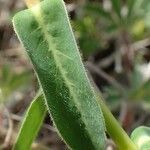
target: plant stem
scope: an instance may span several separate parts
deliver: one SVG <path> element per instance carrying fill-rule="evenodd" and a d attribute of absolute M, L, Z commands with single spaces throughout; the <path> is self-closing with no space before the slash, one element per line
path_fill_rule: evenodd
<path fill-rule="evenodd" d="M 103 101 L 101 97 L 100 102 L 101 107 L 105 121 L 106 127 L 106 129 L 108 133 L 113 140 L 116 144 L 118 146 L 119 150 L 138 150 L 138 148 L 136 146 L 131 140 L 127 134 L 122 128 L 112 114 L 106 105 Z"/>

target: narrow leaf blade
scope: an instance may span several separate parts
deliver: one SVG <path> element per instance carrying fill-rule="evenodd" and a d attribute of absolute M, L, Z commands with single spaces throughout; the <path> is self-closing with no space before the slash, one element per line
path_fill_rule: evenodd
<path fill-rule="evenodd" d="M 77 47 L 68 18 L 65 6 L 63 0 L 45 0 L 38 5 L 28 10 L 23 11 L 16 15 L 13 20 L 15 29 L 20 39 L 24 45 L 31 60 L 33 64 L 41 85 L 43 89 L 44 95 L 46 99 L 46 103 L 52 116 L 54 122 L 59 132 L 59 133 L 70 148 L 79 150 L 88 149 L 94 150 L 97 149 L 104 149 L 105 141 L 105 128 L 104 124 L 103 117 L 100 107 L 96 99 L 95 93 L 88 79 L 79 54 Z"/>
<path fill-rule="evenodd" d="M 134 9 L 134 6 L 136 2 L 136 0 L 127 0 L 128 12 L 128 17 L 131 17 L 132 13 Z"/>
<path fill-rule="evenodd" d="M 34 99 L 26 113 L 25 117 L 20 129 L 18 137 L 13 149 L 16 150 L 30 150 L 31 148 L 31 146 L 43 122 L 46 112 L 46 106 L 44 104 L 44 99 L 42 94 L 41 96 L 40 92 Z"/>
<path fill-rule="evenodd" d="M 121 0 L 111 0 L 112 4 L 112 6 L 114 10 L 118 16 L 119 17 L 121 17 Z"/>

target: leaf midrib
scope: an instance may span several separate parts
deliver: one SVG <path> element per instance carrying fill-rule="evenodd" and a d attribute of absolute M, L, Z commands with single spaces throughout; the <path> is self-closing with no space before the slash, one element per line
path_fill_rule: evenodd
<path fill-rule="evenodd" d="M 67 56 L 59 51 L 58 49 L 57 51 L 57 47 L 56 45 L 53 41 L 53 37 L 48 33 L 46 29 L 46 24 L 45 26 L 44 21 L 42 15 L 42 11 L 40 7 L 40 5 L 38 5 L 36 6 L 31 9 L 39 25 L 40 27 L 41 25 L 41 31 L 43 32 L 43 36 L 47 42 L 48 44 L 48 51 L 52 51 L 51 52 L 54 58 L 56 66 L 57 66 L 63 79 L 64 79 L 64 83 L 68 89 L 70 93 L 70 97 L 71 97 L 71 95 L 74 100 L 77 110 L 80 112 L 81 116 L 82 119 L 81 119 L 84 125 L 85 125 L 85 130 L 86 128 L 87 133 L 91 139 L 93 139 L 92 136 L 88 131 L 85 121 L 84 117 L 82 117 L 83 112 L 82 114 L 81 111 L 82 113 L 82 107 L 81 109 L 79 105 L 78 104 L 78 99 L 72 90 L 72 85 L 75 85 L 70 82 L 72 81 L 69 81 L 66 75 L 66 69 L 65 71 L 61 64 L 57 55 L 57 52 L 63 56 L 64 56 L 68 59 L 71 60 L 69 56 Z M 49 48 L 52 47 L 52 49 Z M 95 142 L 93 140 L 91 141 Z M 94 144 L 93 146 L 95 147 Z"/>

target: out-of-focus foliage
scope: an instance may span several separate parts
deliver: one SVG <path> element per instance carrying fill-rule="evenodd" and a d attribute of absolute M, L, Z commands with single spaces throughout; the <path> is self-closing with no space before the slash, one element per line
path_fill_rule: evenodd
<path fill-rule="evenodd" d="M 114 41 L 120 41 L 120 37 L 124 36 L 124 30 L 128 34 L 131 42 L 130 45 L 132 48 L 132 43 L 137 42 L 137 40 L 142 40 L 149 37 L 150 33 L 150 0 L 127 0 L 126 2 L 118 0 L 107 0 L 100 3 L 99 1 L 86 2 L 80 6 L 83 9 L 77 13 L 77 16 L 73 22 L 76 31 L 76 35 L 79 41 L 79 44 L 84 56 L 86 57 L 90 55 L 96 51 L 103 49 L 109 45 L 109 40 L 114 38 Z M 129 100 L 135 102 L 139 101 L 150 102 L 150 93 L 149 95 L 150 87 L 150 76 L 145 78 L 144 74 L 146 71 L 141 72 L 142 68 L 144 68 L 143 63 L 146 66 L 150 66 L 143 60 L 136 60 L 140 57 L 144 57 L 140 55 L 142 54 L 137 53 L 134 58 L 133 63 L 133 70 L 130 74 L 128 78 L 129 78 L 130 85 L 125 85 L 121 83 L 124 89 L 122 93 L 117 89 L 115 87 L 106 85 L 105 90 L 106 98 L 111 105 L 111 107 L 118 105 L 123 100 Z M 115 46 L 116 50 L 117 60 L 119 57 L 119 50 Z M 147 67 L 147 71 L 150 69 Z M 119 43 L 120 45 L 123 43 Z M 114 49 L 112 46 L 112 50 Z M 124 73 L 124 69 L 122 73 Z M 124 76 L 121 77 L 124 78 Z"/>
<path fill-rule="evenodd" d="M 150 4 L 149 0 L 128 0 L 126 3 L 122 1 L 118 0 L 108 0 L 101 2 L 103 3 L 92 1 L 94 2 L 86 2 L 81 6 L 80 6 L 79 10 L 82 9 L 82 11 L 79 11 L 74 21 L 73 22 L 74 27 L 76 31 L 76 35 L 79 41 L 79 44 L 84 55 L 87 56 L 93 52 L 100 49 L 100 48 L 105 46 L 105 45 L 111 37 L 112 38 L 118 39 L 120 34 L 123 30 L 127 31 L 133 39 L 132 38 L 133 41 L 142 39 L 149 36 L 150 30 L 150 18 Z"/>
<path fill-rule="evenodd" d="M 6 64 L 5 66 L 4 64 L 0 70 L 0 103 L 9 100 L 9 97 L 13 95 L 12 94 L 18 90 L 20 91 L 24 89 L 25 87 L 29 86 L 29 84 L 31 80 L 31 73 L 29 71 L 15 72 L 15 70 L 11 68 L 9 64 Z"/>
<path fill-rule="evenodd" d="M 112 86 L 109 86 L 105 87 L 106 98 L 110 103 L 111 107 L 115 107 L 115 106 L 120 104 L 121 100 L 128 100 L 134 102 L 139 102 L 143 101 L 144 103 L 149 104 L 148 106 L 150 107 L 150 75 L 146 76 L 145 75 L 147 69 L 148 71 L 149 63 L 148 65 L 140 66 L 136 66 L 133 73 L 131 74 L 130 81 L 130 87 L 131 88 L 123 86 L 124 90 L 123 93 L 120 93 L 120 91 Z M 141 70 L 144 70 L 142 73 Z"/>

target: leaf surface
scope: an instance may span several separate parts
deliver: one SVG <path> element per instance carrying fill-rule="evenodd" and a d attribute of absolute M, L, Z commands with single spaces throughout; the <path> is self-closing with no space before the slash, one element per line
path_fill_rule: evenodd
<path fill-rule="evenodd" d="M 16 15 L 13 20 L 15 29 L 19 37 L 27 51 L 33 65 L 43 91 L 48 109 L 51 115 L 60 135 L 68 145 L 71 149 L 82 150 L 100 150 L 104 149 L 105 141 L 105 127 L 102 114 L 101 109 L 96 99 L 95 93 L 88 79 L 84 68 L 81 59 L 71 28 L 65 6 L 63 0 L 44 0 L 44 1 L 30 9 L 21 12 Z"/>
<path fill-rule="evenodd" d="M 17 138 L 17 140 L 14 146 L 13 150 L 30 150 L 31 148 L 31 146 L 43 122 L 46 112 L 46 107 L 45 107 L 43 95 L 40 95 L 40 92 L 34 99 L 27 111 L 20 129 L 19 134 Z"/>
<path fill-rule="evenodd" d="M 150 128 L 149 127 L 141 126 L 137 128 L 132 132 L 131 137 L 132 141 L 138 146 L 139 150 L 149 150 L 150 148 Z"/>

